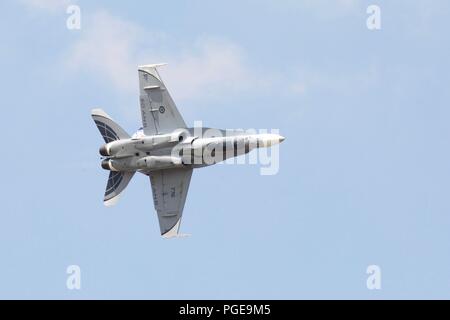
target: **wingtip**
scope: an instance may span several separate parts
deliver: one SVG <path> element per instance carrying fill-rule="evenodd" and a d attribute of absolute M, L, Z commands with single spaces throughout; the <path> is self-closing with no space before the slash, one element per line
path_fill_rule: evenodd
<path fill-rule="evenodd" d="M 184 234 L 178 233 L 180 234 L 176 234 L 171 236 L 164 236 L 163 234 L 163 238 L 166 239 L 182 238 L 186 238 L 191 237 L 191 234 Z"/>
<path fill-rule="evenodd" d="M 162 237 L 166 239 L 174 238 L 179 236 L 179 233 L 178 233 L 180 225 L 181 219 L 179 219 L 177 223 L 168 231 L 162 234 Z"/>
<path fill-rule="evenodd" d="M 168 63 L 159 63 L 155 64 L 151 64 L 138 66 L 139 71 L 140 70 L 152 68 L 157 68 L 159 67 L 168 65 Z"/>

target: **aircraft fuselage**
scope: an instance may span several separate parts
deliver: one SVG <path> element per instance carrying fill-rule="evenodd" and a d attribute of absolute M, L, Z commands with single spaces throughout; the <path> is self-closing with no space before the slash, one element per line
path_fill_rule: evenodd
<path fill-rule="evenodd" d="M 206 136 L 192 134 L 197 130 L 193 128 L 176 130 L 172 133 L 168 134 L 148 136 L 142 135 L 136 135 L 132 138 L 114 141 L 103 145 L 100 149 L 100 153 L 104 158 L 101 166 L 106 170 L 127 172 L 132 171 L 149 172 L 160 170 L 184 167 L 198 168 L 212 165 L 233 157 L 241 156 L 257 148 L 272 146 L 283 141 L 285 137 L 275 134 L 249 134 L 239 131 L 214 130 L 219 134 Z M 226 135 L 220 134 L 226 132 Z"/>

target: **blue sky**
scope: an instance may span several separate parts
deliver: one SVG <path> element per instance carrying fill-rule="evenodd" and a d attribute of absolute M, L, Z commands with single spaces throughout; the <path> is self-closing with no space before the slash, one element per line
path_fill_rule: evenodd
<path fill-rule="evenodd" d="M 2 103 L 1 132 L 3 137 L 0 230 L 0 298 L 60 298 L 214 299 L 403 298 L 450 298 L 450 186 L 449 117 L 450 49 L 447 32 L 450 26 L 449 1 L 337 1 L 179 1 L 175 3 L 124 1 L 7 0 L 1 2 L 0 43 Z M 101 106 L 131 133 L 140 126 L 136 65 L 168 61 L 161 73 L 187 123 L 202 120 L 205 126 L 224 128 L 277 128 L 287 139 L 280 147 L 280 172 L 275 176 L 261 176 L 258 165 L 209 167 L 194 172 L 180 230 L 193 236 L 169 241 L 160 238 L 148 178 L 137 175 L 116 208 L 105 208 L 101 202 L 108 174 L 100 168 L 98 149 L 102 141 L 90 117 L 90 109 Z M 375 264 L 382 270 L 382 290 L 371 291 L 366 288 L 366 267 Z M 368 4 L 377 4 L 381 7 L 382 30 L 370 32 L 366 26 Z M 82 30 L 66 29 L 67 5 L 76 4 L 81 7 Z M 80 265 L 82 290 L 69 291 L 66 287 L 68 265 Z"/>

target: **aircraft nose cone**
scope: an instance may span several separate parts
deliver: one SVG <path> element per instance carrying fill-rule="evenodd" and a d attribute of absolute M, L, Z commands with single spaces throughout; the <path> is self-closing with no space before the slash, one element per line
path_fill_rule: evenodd
<path fill-rule="evenodd" d="M 282 136 L 277 134 L 261 134 L 258 138 L 258 147 L 270 147 L 278 144 L 284 141 L 285 139 L 286 138 Z"/>

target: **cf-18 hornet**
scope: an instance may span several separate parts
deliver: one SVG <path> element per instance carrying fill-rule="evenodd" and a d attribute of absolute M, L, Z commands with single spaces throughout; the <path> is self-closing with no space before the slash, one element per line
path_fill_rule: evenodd
<path fill-rule="evenodd" d="M 138 67 L 140 98 L 140 106 L 142 118 L 142 127 L 138 132 L 131 136 L 101 109 L 92 109 L 92 117 L 105 142 L 100 148 L 102 159 L 101 167 L 110 172 L 104 197 L 104 205 L 109 206 L 114 205 L 136 172 L 149 176 L 153 194 L 154 206 L 158 216 L 161 235 L 166 238 L 176 237 L 180 236 L 179 231 L 182 214 L 186 199 L 193 169 L 212 165 L 230 158 L 246 154 L 256 148 L 268 147 L 282 142 L 285 138 L 277 134 L 250 134 L 243 131 L 235 131 L 204 128 L 188 128 L 170 95 L 159 74 L 157 68 L 165 64 L 157 64 Z"/>

